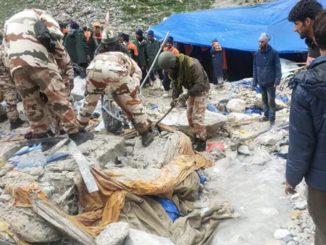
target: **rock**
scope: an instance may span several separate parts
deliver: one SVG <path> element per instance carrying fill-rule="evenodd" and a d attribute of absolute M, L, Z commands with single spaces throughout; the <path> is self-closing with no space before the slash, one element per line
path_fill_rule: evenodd
<path fill-rule="evenodd" d="M 30 243 L 47 243 L 56 241 L 60 240 L 61 236 L 52 226 L 48 225 L 46 221 L 41 218 L 30 209 L 28 208 L 16 208 L 12 206 L 7 204 L 2 204 L 0 201 L 0 215 L 1 219 L 8 223 L 10 226 L 12 231 L 23 240 Z"/>
<path fill-rule="evenodd" d="M 120 136 L 102 134 L 98 134 L 93 140 L 90 140 L 78 146 L 80 150 L 83 154 L 87 156 L 87 158 L 91 164 L 100 164 L 103 168 L 108 161 L 114 161 L 118 155 L 122 155 L 123 152 L 125 152 L 124 147 L 124 138 Z"/>
<path fill-rule="evenodd" d="M 279 153 L 283 155 L 288 153 L 289 146 L 287 145 L 282 145 L 281 147 L 280 145 L 279 152 Z"/>
<path fill-rule="evenodd" d="M 244 100 L 240 99 L 232 99 L 227 103 L 226 107 L 229 113 L 230 112 L 237 112 L 244 113 L 246 106 L 246 102 Z"/>
<path fill-rule="evenodd" d="M 296 245 L 295 241 L 291 240 L 292 241 L 287 242 L 287 245 Z"/>
<path fill-rule="evenodd" d="M 249 115 L 242 113 L 234 112 L 227 114 L 228 121 L 232 123 L 238 122 L 247 121 L 253 118 Z"/>
<path fill-rule="evenodd" d="M 170 114 L 164 119 L 162 120 L 162 124 L 166 124 L 167 125 L 176 127 L 187 134 L 188 135 L 192 135 L 193 133 L 190 127 L 189 126 L 186 113 L 186 109 L 182 108 L 179 108 L 172 110 Z M 227 121 L 227 117 L 224 115 L 220 113 L 213 112 L 206 110 L 204 123 L 206 127 L 208 137 L 210 138 L 216 135 L 216 134 L 221 127 L 225 125 Z"/>
<path fill-rule="evenodd" d="M 257 144 L 269 146 L 274 146 L 280 141 L 287 135 L 288 135 L 288 132 L 284 130 L 275 131 L 271 130 L 266 133 L 259 136 L 255 141 Z"/>
<path fill-rule="evenodd" d="M 3 194 L 1 195 L 0 196 L 0 202 L 9 202 L 11 199 L 11 195 L 7 194 Z"/>
<path fill-rule="evenodd" d="M 147 233 L 146 232 L 134 229 L 130 229 L 128 238 L 126 240 L 124 245 L 140 245 L 138 244 L 145 245 L 174 245 L 174 243 L 169 240 L 169 239 L 155 235 Z"/>
<path fill-rule="evenodd" d="M 7 172 L 7 170 L 5 169 L 0 169 L 0 177 L 3 177 Z"/>
<path fill-rule="evenodd" d="M 126 239 L 129 234 L 129 226 L 127 223 L 121 222 L 117 222 L 119 223 L 114 223 L 110 224 L 97 236 L 95 240 L 97 245 L 123 245 Z"/>
<path fill-rule="evenodd" d="M 249 154 L 250 156 L 250 151 L 248 146 L 246 145 L 240 145 L 238 149 L 238 153 L 244 155 L 248 156 Z"/>
<path fill-rule="evenodd" d="M 305 201 L 296 201 L 295 204 L 294 208 L 298 210 L 302 210 L 306 209 L 307 205 L 307 202 Z"/>
<path fill-rule="evenodd" d="M 281 240 L 286 238 L 286 237 L 290 235 L 290 232 L 286 229 L 279 229 L 277 230 L 276 230 L 274 234 L 274 238 L 277 240 Z"/>
<path fill-rule="evenodd" d="M 253 151 L 249 157 L 248 155 L 245 159 L 245 163 L 246 162 L 251 165 L 263 165 L 267 162 L 271 160 L 272 158 L 268 151 L 267 150 L 263 148 L 257 148 L 259 147 L 255 148 L 254 153 Z"/>

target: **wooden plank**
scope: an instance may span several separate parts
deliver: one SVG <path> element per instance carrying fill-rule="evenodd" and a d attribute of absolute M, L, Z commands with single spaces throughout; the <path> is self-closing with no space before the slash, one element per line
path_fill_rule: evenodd
<path fill-rule="evenodd" d="M 46 153 L 47 156 L 49 156 L 55 153 L 67 143 L 70 139 L 67 137 L 65 138 L 60 141 L 54 146 L 49 149 Z"/>
<path fill-rule="evenodd" d="M 65 213 L 56 207 L 48 201 L 44 201 L 39 199 L 33 199 L 32 203 L 32 207 L 33 211 L 62 233 L 80 244 L 85 245 L 96 245 L 94 239 L 88 234 L 83 231 L 76 225 L 67 218 Z"/>
<path fill-rule="evenodd" d="M 73 140 L 70 140 L 69 145 L 68 143 L 69 151 L 70 153 L 78 165 L 79 170 L 86 186 L 89 193 L 95 192 L 99 190 L 94 177 L 90 171 L 89 166 L 90 166 L 89 162 L 83 154 L 81 153 L 76 144 Z"/>

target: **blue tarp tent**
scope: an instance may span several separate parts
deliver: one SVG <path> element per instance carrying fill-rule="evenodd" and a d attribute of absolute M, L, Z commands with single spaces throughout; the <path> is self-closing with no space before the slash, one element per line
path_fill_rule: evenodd
<path fill-rule="evenodd" d="M 211 45 L 211 40 L 217 38 L 224 48 L 246 51 L 256 51 L 258 47 L 257 40 L 261 32 L 268 32 L 273 37 L 270 43 L 279 53 L 295 53 L 308 51 L 303 39 L 302 41 L 298 34 L 293 32 L 294 25 L 287 20 L 288 14 L 291 8 L 296 4 L 297 0 L 280 0 L 254 6 L 244 7 L 235 7 L 221 8 L 177 14 L 172 15 L 164 21 L 150 28 L 154 31 L 157 38 L 163 38 L 169 30 L 176 42 L 195 45 L 206 46 Z M 326 0 L 319 1 L 325 6 Z"/>

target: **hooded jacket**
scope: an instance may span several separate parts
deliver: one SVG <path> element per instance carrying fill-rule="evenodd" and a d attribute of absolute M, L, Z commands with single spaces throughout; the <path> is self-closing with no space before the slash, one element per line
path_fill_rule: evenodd
<path fill-rule="evenodd" d="M 293 88 L 290 113 L 289 144 L 289 150 L 286 169 L 286 179 L 290 185 L 295 186 L 301 182 L 304 176 L 308 185 L 321 191 L 326 192 L 326 54 L 315 59 L 308 68 L 308 70 L 297 75 L 291 80 L 290 84 Z"/>
<path fill-rule="evenodd" d="M 282 74 L 281 73 L 281 66 L 279 57 L 277 52 L 269 45 L 268 45 L 265 51 L 257 51 L 254 57 L 253 68 L 253 85 L 255 86 L 258 84 L 263 87 L 270 87 L 277 86 L 279 83 L 281 79 Z"/>

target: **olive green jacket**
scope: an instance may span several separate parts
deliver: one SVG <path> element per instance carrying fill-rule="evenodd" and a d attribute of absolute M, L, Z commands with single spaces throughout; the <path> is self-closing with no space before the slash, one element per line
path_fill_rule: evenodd
<path fill-rule="evenodd" d="M 169 74 L 170 80 L 171 78 L 172 84 L 173 93 L 172 95 L 173 99 L 178 98 L 182 91 L 182 87 L 188 89 L 188 95 L 193 97 L 200 96 L 209 91 L 210 86 L 208 77 L 205 71 L 200 63 L 197 59 L 181 54 L 177 58 L 177 68 L 174 74 Z"/>

